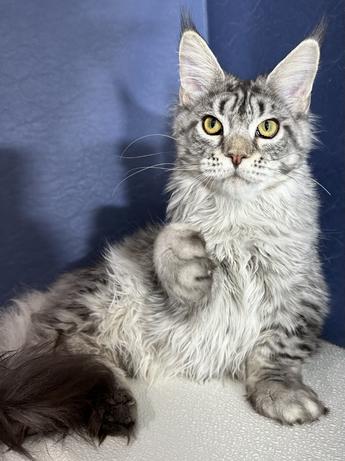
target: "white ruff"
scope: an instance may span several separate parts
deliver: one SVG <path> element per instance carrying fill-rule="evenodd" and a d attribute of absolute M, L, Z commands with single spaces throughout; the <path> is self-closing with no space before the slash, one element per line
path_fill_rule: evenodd
<path fill-rule="evenodd" d="M 293 322 L 290 316 L 294 314 L 292 301 L 289 314 L 279 309 L 292 283 L 304 284 L 305 274 L 308 270 L 307 257 L 311 263 L 316 256 L 314 250 L 318 232 L 315 224 L 317 209 L 313 184 L 308 178 L 299 186 L 291 179 L 270 190 L 260 193 L 255 200 L 233 200 L 227 195 L 211 195 L 199 185 L 196 189 L 191 188 L 188 180 L 178 181 L 174 178 L 173 183 L 178 185 L 173 191 L 168 210 L 172 220 L 191 223 L 199 228 L 205 238 L 208 252 L 218 267 L 215 272 L 211 300 L 209 304 L 190 314 L 189 318 L 169 314 L 160 297 L 149 289 L 146 281 L 147 275 L 139 258 L 130 257 L 128 249 L 136 240 L 135 236 L 126 240 L 122 245 L 112 247 L 108 253 L 109 273 L 113 281 L 113 291 L 99 305 L 93 304 L 95 313 L 101 323 L 98 341 L 110 351 L 123 352 L 130 356 L 135 374 L 150 380 L 159 375 L 171 376 L 184 375 L 200 381 L 229 374 L 241 376 L 245 359 L 257 341 L 260 331 L 278 321 L 289 330 L 293 330 Z M 109 307 L 104 311 L 106 301 Z"/>

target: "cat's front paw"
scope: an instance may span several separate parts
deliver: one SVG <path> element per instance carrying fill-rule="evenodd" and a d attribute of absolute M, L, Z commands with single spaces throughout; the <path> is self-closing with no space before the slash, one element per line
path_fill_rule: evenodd
<path fill-rule="evenodd" d="M 267 382 L 258 383 L 255 388 L 248 396 L 249 401 L 257 412 L 262 415 L 276 420 L 284 424 L 290 425 L 308 423 L 319 419 L 319 417 L 328 413 L 328 409 L 325 406 L 318 398 L 317 394 L 309 387 L 301 383 L 289 385 L 282 382 Z"/>
<path fill-rule="evenodd" d="M 155 244 L 154 257 L 157 274 L 168 294 L 184 302 L 202 302 L 207 299 L 211 291 L 214 265 L 206 251 L 204 240 L 198 231 L 189 225 L 181 224 L 170 224 L 164 228 L 158 236 Z"/>

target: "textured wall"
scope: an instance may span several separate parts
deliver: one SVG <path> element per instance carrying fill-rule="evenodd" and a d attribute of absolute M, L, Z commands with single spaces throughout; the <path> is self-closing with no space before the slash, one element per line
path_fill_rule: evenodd
<path fill-rule="evenodd" d="M 163 216 L 164 204 L 163 187 L 166 177 L 163 170 L 153 169 L 134 176 L 118 186 L 133 168 L 171 161 L 174 147 L 168 138 L 157 136 L 147 137 L 127 151 L 125 156 L 151 156 L 134 159 L 121 158 L 121 152 L 135 138 L 153 133 L 168 133 L 169 110 L 176 97 L 178 86 L 177 51 L 180 22 L 180 0 L 164 2 L 160 0 L 101 0 L 33 0 L 1 0 L 0 5 L 0 258 L 0 304 L 27 286 L 42 287 L 64 269 L 98 253 L 106 239 L 116 239 L 143 223 Z M 205 10 L 201 1 L 186 1 L 199 28 L 205 33 Z"/>
<path fill-rule="evenodd" d="M 311 1 L 289 0 L 244 0 L 240 2 L 233 0 L 208 0 L 208 27 L 210 43 L 225 68 L 243 78 L 252 78 L 258 73 L 268 72 L 295 46 L 313 30 L 323 16 L 329 21 L 322 49 L 321 65 L 312 96 L 312 111 L 320 116 L 319 127 L 319 138 L 321 143 L 311 156 L 311 161 L 316 179 L 330 191 L 330 197 L 320 186 L 319 191 L 322 202 L 321 218 L 323 233 L 321 248 L 326 273 L 332 296 L 331 313 L 325 328 L 325 337 L 345 347 L 345 172 L 344 132 L 345 108 L 345 55 L 344 51 L 345 35 L 345 0 L 315 0 Z"/>

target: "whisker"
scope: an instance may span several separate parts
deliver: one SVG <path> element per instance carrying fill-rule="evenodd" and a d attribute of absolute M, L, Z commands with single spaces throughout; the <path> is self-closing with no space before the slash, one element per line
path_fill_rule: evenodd
<path fill-rule="evenodd" d="M 174 163 L 172 162 L 162 162 L 152 165 L 145 165 L 134 167 L 127 172 L 129 173 L 135 170 L 135 169 L 139 169 L 147 167 L 167 166 L 174 166 Z"/>
<path fill-rule="evenodd" d="M 152 165 L 145 165 L 134 167 L 127 172 L 130 173 L 135 170 L 147 167 L 152 167 L 152 168 L 160 166 L 163 167 L 167 167 L 167 169 L 169 169 L 179 171 L 195 171 L 195 167 L 199 166 L 197 164 L 193 164 L 186 166 L 178 166 L 173 162 L 163 162 Z"/>
<path fill-rule="evenodd" d="M 132 169 L 128 172 L 127 176 L 120 181 L 115 188 L 112 193 L 112 197 L 113 197 L 120 186 L 126 181 L 132 177 L 138 174 L 148 170 L 153 169 L 171 172 L 174 171 L 199 171 L 194 168 L 188 168 L 190 169 L 176 167 L 174 163 L 165 162 L 154 165 L 151 165 L 143 167 L 136 167 Z M 171 165 L 170 167 L 167 165 Z"/>
<path fill-rule="evenodd" d="M 332 195 L 328 189 L 315 179 L 313 177 L 304 175 L 302 173 L 298 172 L 297 173 L 304 177 L 308 177 L 310 179 L 320 187 L 330 196 L 332 196 Z"/>
<path fill-rule="evenodd" d="M 202 172 L 194 178 L 194 180 L 188 189 L 186 195 L 190 192 L 192 188 L 201 183 L 203 185 L 207 188 L 210 183 L 216 179 L 212 177 L 205 177 L 203 172 Z M 201 182 L 200 180 L 201 178 Z"/>
<path fill-rule="evenodd" d="M 161 151 L 163 152 L 158 152 L 149 154 L 133 156 L 127 156 L 121 155 L 121 158 L 131 159 L 135 159 L 142 158 L 150 157 L 158 155 L 169 154 L 169 153 L 173 153 L 176 151 Z"/>
<path fill-rule="evenodd" d="M 332 196 L 332 195 L 328 189 L 322 184 L 312 177 L 313 176 L 303 174 L 301 171 L 294 171 L 295 174 L 298 174 L 303 177 L 309 179 L 315 183 L 321 188 L 330 196 Z M 297 182 L 298 182 L 296 178 L 292 176 L 288 173 L 285 173 L 279 170 L 280 169 L 275 169 L 267 167 L 265 168 L 271 171 L 277 172 L 283 175 L 295 180 Z"/>
<path fill-rule="evenodd" d="M 153 166 L 146 166 L 148 167 L 143 167 L 126 176 L 124 179 L 119 182 L 115 188 L 112 193 L 112 197 L 113 197 L 121 185 L 126 181 L 132 177 L 147 170 L 152 169 L 160 169 L 165 170 L 167 169 L 163 167 Z"/>
<path fill-rule="evenodd" d="M 176 138 L 173 137 L 169 135 L 160 133 L 155 133 L 151 134 L 148 134 L 137 138 L 127 145 L 128 146 L 124 149 L 120 155 L 120 157 L 124 157 L 123 156 L 128 150 L 128 149 L 136 143 L 144 139 L 155 136 L 159 136 L 171 139 L 176 141 Z"/>

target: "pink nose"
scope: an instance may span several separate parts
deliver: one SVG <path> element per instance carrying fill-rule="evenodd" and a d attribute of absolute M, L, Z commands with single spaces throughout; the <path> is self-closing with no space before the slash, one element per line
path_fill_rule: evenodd
<path fill-rule="evenodd" d="M 243 154 L 235 154 L 229 153 L 228 155 L 231 159 L 233 164 L 235 167 L 235 168 L 239 166 L 242 161 L 243 158 L 247 156 Z"/>

